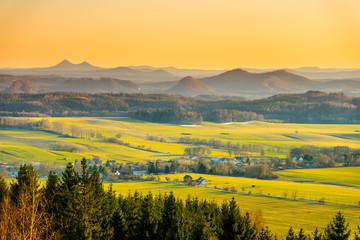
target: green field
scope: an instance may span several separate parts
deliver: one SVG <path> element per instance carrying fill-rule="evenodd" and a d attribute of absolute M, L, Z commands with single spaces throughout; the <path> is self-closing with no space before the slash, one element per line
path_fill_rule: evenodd
<path fill-rule="evenodd" d="M 67 127 L 74 125 L 99 132 L 106 137 L 114 137 L 118 132 L 122 134 L 121 140 L 130 144 L 128 147 L 94 139 L 68 138 L 53 133 L 20 129 L 0 129 L 0 163 L 18 165 L 22 163 L 43 162 L 54 162 L 60 165 L 64 165 L 84 156 L 91 159 L 95 156 L 100 157 L 103 161 L 112 160 L 119 162 L 142 162 L 153 161 L 158 159 L 167 160 L 181 156 L 188 145 L 175 143 L 179 137 L 188 136 L 192 138 L 207 139 L 211 138 L 242 144 L 258 144 L 266 149 L 265 155 L 272 156 L 286 157 L 291 148 L 306 145 L 311 145 L 329 147 L 333 146 L 344 145 L 354 148 L 360 148 L 358 125 L 285 124 L 258 122 L 248 123 L 218 124 L 205 122 L 200 126 L 185 126 L 150 123 L 128 118 L 49 118 L 49 121 L 63 121 Z M 284 236 L 291 225 L 297 230 L 301 227 L 308 231 L 313 231 L 315 227 L 324 227 L 339 210 L 343 211 L 353 230 L 359 224 L 360 208 L 356 207 L 360 200 L 360 168 L 351 168 L 303 169 L 288 170 L 275 172 L 280 176 L 279 180 L 262 180 L 246 178 L 191 174 L 194 179 L 200 176 L 205 177 L 208 181 L 206 187 L 194 187 L 171 183 L 175 179 L 182 181 L 184 174 L 173 174 L 160 177 L 161 182 L 118 182 L 113 184 L 113 188 L 119 193 L 125 193 L 137 190 L 143 192 L 151 191 L 155 193 L 172 191 L 179 197 L 185 199 L 189 194 L 202 198 L 211 199 L 220 203 L 233 197 L 237 200 L 242 210 L 262 210 L 266 223 L 276 232 Z M 54 150 L 52 146 L 59 143 L 73 143 L 87 148 L 82 152 L 71 152 Z M 166 139 L 167 143 L 150 141 L 145 139 L 147 134 Z M 212 152 L 212 156 L 229 156 L 225 151 L 217 150 Z M 225 192 L 222 188 L 236 188 L 237 193 Z M 140 146 L 157 151 L 153 152 L 134 148 Z M 317 201 L 325 198 L 325 205 L 321 205 Z M 280 151 L 275 151 L 273 147 L 280 147 Z M 166 182 L 165 177 L 169 177 L 171 182 Z M 257 151 L 251 155 L 260 155 Z"/>
<path fill-rule="evenodd" d="M 144 162 L 158 159 L 167 160 L 183 153 L 187 145 L 175 143 L 179 137 L 188 136 L 192 138 L 207 139 L 212 138 L 222 140 L 224 144 L 228 141 L 241 144 L 257 144 L 264 147 L 266 155 L 272 156 L 285 157 L 291 148 L 304 145 L 333 146 L 344 145 L 355 148 L 360 148 L 358 125 L 332 125 L 310 124 L 285 124 L 258 122 L 246 123 L 220 124 L 204 122 L 201 126 L 191 126 L 171 125 L 151 123 L 125 117 L 123 118 L 49 118 L 49 121 L 63 121 L 68 129 L 70 125 L 80 126 L 84 129 L 90 129 L 101 133 L 107 137 L 113 137 L 118 133 L 122 134 L 121 140 L 128 143 L 132 146 L 142 146 L 158 151 L 158 153 L 150 152 L 95 140 L 91 140 L 76 138 L 65 138 L 58 135 L 39 131 L 8 129 L 0 129 L 0 162 L 14 161 L 18 160 L 27 162 L 40 161 L 55 161 L 59 163 L 64 163 L 63 158 L 71 161 L 85 156 L 90 158 L 94 155 L 100 156 L 104 160 L 115 160 L 119 162 L 131 161 Z M 70 142 L 84 145 L 89 149 L 82 153 L 72 153 L 61 151 L 54 151 L 49 148 L 50 144 L 55 142 Z M 145 139 L 146 134 L 157 136 L 166 139 L 167 143 L 150 141 Z M 226 152 L 214 150 L 212 156 L 228 156 Z M 280 152 L 276 151 L 271 147 L 280 147 Z M 260 155 L 260 152 L 252 152 L 251 155 Z"/>

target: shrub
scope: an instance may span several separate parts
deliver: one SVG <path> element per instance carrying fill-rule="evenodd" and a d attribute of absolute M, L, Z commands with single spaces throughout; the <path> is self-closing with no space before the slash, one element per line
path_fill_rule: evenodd
<path fill-rule="evenodd" d="M 50 145 L 50 149 L 57 151 L 62 151 L 78 153 L 86 152 L 88 149 L 86 146 L 74 143 L 64 142 L 58 142 Z"/>

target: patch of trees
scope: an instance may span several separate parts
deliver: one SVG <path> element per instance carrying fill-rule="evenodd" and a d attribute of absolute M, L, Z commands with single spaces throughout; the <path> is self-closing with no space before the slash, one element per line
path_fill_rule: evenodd
<path fill-rule="evenodd" d="M 60 179 L 51 171 L 44 186 L 40 185 L 37 174 L 32 166 L 21 165 L 17 179 L 11 183 L 9 188 L 4 179 L 0 177 L 0 235 L 2 239 L 102 239 L 106 240 L 125 239 L 214 239 L 224 240 L 226 239 L 271 240 L 278 238 L 268 227 L 264 227 L 262 217 L 257 217 L 248 212 L 241 212 L 235 200 L 225 201 L 220 205 L 213 201 L 203 200 L 189 197 L 184 201 L 175 197 L 172 192 L 164 194 L 154 195 L 150 192 L 144 195 L 137 193 L 116 196 L 111 186 L 106 191 L 95 167 L 91 175 L 88 169 L 84 158 L 81 162 L 81 172 L 76 172 L 72 164 L 68 164 Z M 338 212 L 322 232 L 317 229 L 309 235 L 302 229 L 296 234 L 293 228 L 289 229 L 286 239 L 307 239 L 311 240 L 321 239 L 325 240 L 350 239 L 351 231 L 342 213 Z M 355 231 L 355 240 L 359 239 L 359 231 Z"/>
<path fill-rule="evenodd" d="M 153 122 L 162 123 L 185 124 L 201 124 L 202 121 L 202 117 L 196 113 L 192 112 L 188 112 L 178 109 L 144 109 L 142 110 L 136 110 L 133 115 L 135 118 L 146 121 Z"/>
<path fill-rule="evenodd" d="M 180 137 L 177 142 L 180 143 L 190 144 L 198 146 L 208 146 L 215 149 L 219 149 L 226 150 L 231 158 L 231 156 L 239 156 L 245 154 L 245 152 L 257 152 L 262 154 L 263 156 L 265 153 L 265 151 L 263 147 L 257 144 L 246 144 L 240 145 L 239 143 L 235 143 L 231 141 L 225 142 L 224 144 L 221 140 L 210 138 L 212 139 L 203 139 L 187 137 Z M 282 151 L 280 147 L 273 147 L 272 149 L 270 148 L 268 149 L 269 153 L 270 151 L 274 152 L 278 152 Z M 192 155 L 194 154 L 189 154 L 185 153 L 185 155 Z"/>
<path fill-rule="evenodd" d="M 334 167 L 340 164 L 343 166 L 360 166 L 360 149 L 353 149 L 349 147 L 345 146 L 339 146 L 327 148 L 324 147 L 322 148 L 314 146 L 310 146 L 306 145 L 308 146 L 303 146 L 299 148 L 293 148 L 290 152 L 290 158 L 296 158 L 298 166 L 303 166 L 307 164 L 312 163 L 317 167 Z M 300 157 L 302 158 L 302 161 L 299 161 Z"/>
<path fill-rule="evenodd" d="M 166 144 L 166 140 L 164 138 L 157 136 L 147 134 L 145 137 L 146 140 L 158 142 L 165 142 Z"/>
<path fill-rule="evenodd" d="M 204 120 L 208 121 L 221 123 L 228 122 L 235 122 L 256 121 L 262 121 L 264 120 L 264 116 L 260 114 L 260 115 L 253 112 L 240 111 L 236 110 L 226 109 L 215 109 L 205 116 L 204 115 Z"/>
<path fill-rule="evenodd" d="M 212 151 L 210 148 L 206 147 L 193 147 L 189 148 L 185 148 L 184 153 L 184 155 L 210 155 Z"/>
<path fill-rule="evenodd" d="M 86 152 L 88 149 L 86 146 L 74 143 L 66 142 L 57 142 L 50 145 L 50 149 L 57 151 L 64 151 L 78 153 Z"/>
<path fill-rule="evenodd" d="M 239 171 L 238 172 L 239 175 L 243 175 L 245 177 L 263 179 L 274 179 L 278 178 L 278 176 L 272 172 L 271 168 L 266 164 L 255 164 L 257 165 L 253 165 L 247 166 L 243 168 Z"/>

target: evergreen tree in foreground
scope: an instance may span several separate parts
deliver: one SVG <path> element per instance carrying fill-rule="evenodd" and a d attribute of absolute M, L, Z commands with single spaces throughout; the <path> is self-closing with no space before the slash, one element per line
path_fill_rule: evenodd
<path fill-rule="evenodd" d="M 335 240 L 345 240 L 349 239 L 351 231 L 352 230 L 348 229 L 349 223 L 346 223 L 346 221 L 343 214 L 339 211 L 328 225 L 324 232 L 324 239 Z"/>

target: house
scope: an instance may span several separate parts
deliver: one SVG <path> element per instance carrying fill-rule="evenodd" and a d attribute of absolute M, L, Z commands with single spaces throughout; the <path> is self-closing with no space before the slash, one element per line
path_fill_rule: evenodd
<path fill-rule="evenodd" d="M 16 177 L 18 175 L 18 171 L 10 171 L 8 172 L 10 177 Z"/>
<path fill-rule="evenodd" d="M 145 169 L 137 169 L 133 170 L 133 175 L 138 176 L 146 176 L 147 174 L 147 170 Z"/>
<path fill-rule="evenodd" d="M 204 177 L 199 177 L 196 181 L 195 179 L 195 184 L 198 185 L 206 185 L 206 179 L 202 178 Z"/>
<path fill-rule="evenodd" d="M 193 178 L 189 175 L 185 175 L 183 179 L 184 179 L 184 182 L 188 184 L 192 182 Z"/>
<path fill-rule="evenodd" d="M 119 170 L 118 170 L 113 174 L 116 176 L 120 176 L 121 174 Z"/>
<path fill-rule="evenodd" d="M 117 163 L 116 162 L 115 160 L 108 160 L 106 164 L 109 164 L 110 166 Z"/>

